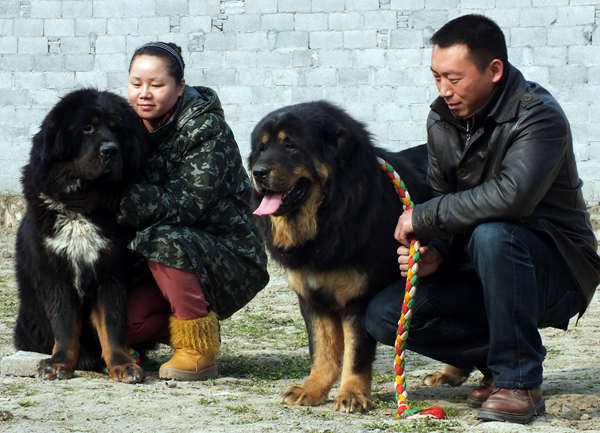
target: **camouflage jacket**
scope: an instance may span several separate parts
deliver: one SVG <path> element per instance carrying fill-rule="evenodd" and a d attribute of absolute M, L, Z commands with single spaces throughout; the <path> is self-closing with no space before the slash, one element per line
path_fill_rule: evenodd
<path fill-rule="evenodd" d="M 253 220 L 249 206 L 250 184 L 234 137 L 225 120 L 218 96 L 210 88 L 186 86 L 173 114 L 165 124 L 149 134 L 150 151 L 143 175 L 143 183 L 134 185 L 121 200 L 118 218 L 120 223 L 136 227 L 137 233 L 129 247 L 149 260 L 197 274 L 212 309 L 220 319 L 227 318 L 251 300 L 268 282 L 264 246 Z"/>

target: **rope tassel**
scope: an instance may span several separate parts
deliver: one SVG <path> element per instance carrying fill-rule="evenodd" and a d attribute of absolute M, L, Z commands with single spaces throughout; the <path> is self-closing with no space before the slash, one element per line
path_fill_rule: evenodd
<path fill-rule="evenodd" d="M 423 408 L 419 407 L 412 407 L 407 401 L 405 370 L 405 352 L 412 314 L 412 307 L 418 284 L 418 274 L 420 255 L 420 243 L 413 237 L 410 241 L 409 264 L 401 315 L 399 321 L 395 348 L 396 352 L 395 361 L 395 385 L 397 405 L 397 417 L 407 419 L 428 417 L 438 419 L 445 419 L 443 408 L 436 406 Z M 403 181 L 393 167 L 383 159 L 378 157 L 381 168 L 391 180 L 402 202 L 404 210 L 412 209 L 414 205 Z"/>

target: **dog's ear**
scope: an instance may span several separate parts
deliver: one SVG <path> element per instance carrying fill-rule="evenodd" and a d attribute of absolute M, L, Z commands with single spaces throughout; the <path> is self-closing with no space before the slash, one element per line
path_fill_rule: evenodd
<path fill-rule="evenodd" d="M 342 155 L 347 153 L 348 147 L 352 144 L 348 136 L 346 129 L 341 126 L 338 126 L 335 131 L 334 138 L 338 155 Z"/>
<path fill-rule="evenodd" d="M 329 142 L 334 144 L 335 156 L 338 161 L 344 161 L 347 159 L 352 158 L 356 145 L 355 138 L 350 134 L 348 130 L 341 125 L 337 125 L 333 130 L 333 134 L 328 139 Z"/>
<path fill-rule="evenodd" d="M 66 150 L 65 148 L 64 135 L 61 128 L 55 122 L 50 119 L 46 119 L 42 124 L 39 132 L 34 136 L 32 145 L 37 149 L 34 152 L 32 148 L 32 155 L 38 155 L 41 161 L 46 163 L 61 158 L 64 154 Z"/>

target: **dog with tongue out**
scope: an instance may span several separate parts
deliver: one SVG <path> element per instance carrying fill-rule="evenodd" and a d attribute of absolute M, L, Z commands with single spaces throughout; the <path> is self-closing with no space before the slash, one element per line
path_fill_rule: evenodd
<path fill-rule="evenodd" d="M 266 115 L 255 127 L 251 136 L 251 151 L 248 164 L 254 189 L 255 215 L 271 257 L 285 268 L 291 286 L 298 296 L 301 312 L 307 328 L 312 365 L 310 374 L 301 385 L 291 386 L 282 393 L 282 401 L 287 404 L 319 405 L 327 402 L 329 391 L 341 374 L 340 390 L 334 402 L 334 409 L 344 412 L 360 412 L 370 407 L 372 367 L 376 344 L 364 327 L 364 314 L 369 298 L 400 277 L 396 255 L 397 244 L 393 237 L 396 222 L 402 210 L 402 205 L 391 182 L 380 168 L 376 158 L 382 157 L 395 167 L 405 182 L 415 203 L 426 199 L 425 171 L 427 160 L 426 148 L 422 145 L 395 154 L 374 146 L 364 125 L 351 117 L 342 109 L 324 100 L 283 107 Z"/>

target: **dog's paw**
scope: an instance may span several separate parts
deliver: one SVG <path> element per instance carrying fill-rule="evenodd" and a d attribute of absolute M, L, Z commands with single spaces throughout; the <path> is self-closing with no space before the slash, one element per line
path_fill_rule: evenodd
<path fill-rule="evenodd" d="M 291 386 L 285 390 L 285 391 L 282 395 L 281 402 L 286 404 L 295 405 L 312 406 L 316 406 L 322 404 L 326 401 L 326 397 L 325 393 L 321 392 L 311 392 L 307 391 L 304 387 L 296 386 Z"/>
<path fill-rule="evenodd" d="M 41 378 L 46 380 L 67 379 L 74 377 L 74 370 L 70 367 L 63 363 L 55 362 L 51 362 L 51 360 L 45 360 L 40 363 L 38 370 L 38 376 Z"/>
<path fill-rule="evenodd" d="M 363 412 L 367 411 L 370 407 L 370 400 L 369 396 L 364 393 L 355 391 L 342 391 L 336 399 L 335 404 L 335 410 L 346 413 Z"/>
<path fill-rule="evenodd" d="M 452 366 L 453 365 L 445 364 L 442 370 L 428 375 L 424 377 L 423 382 L 424 385 L 434 387 L 446 384 L 454 387 L 462 385 L 468 378 L 472 370 L 472 368 L 465 369 Z"/>
<path fill-rule="evenodd" d="M 139 383 L 144 380 L 145 374 L 142 368 L 138 365 L 134 363 L 126 363 L 128 364 L 113 365 L 109 370 L 109 375 L 113 380 L 125 383 Z"/>

